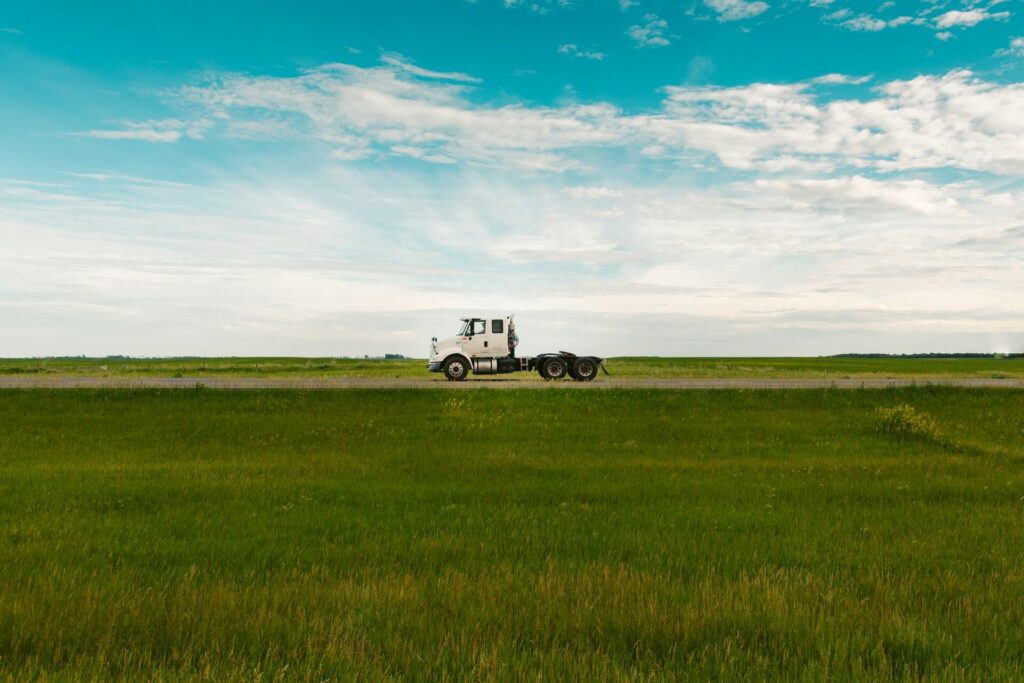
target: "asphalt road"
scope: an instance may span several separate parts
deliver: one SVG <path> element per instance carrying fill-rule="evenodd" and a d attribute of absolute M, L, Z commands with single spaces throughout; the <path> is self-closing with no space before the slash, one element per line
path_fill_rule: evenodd
<path fill-rule="evenodd" d="M 450 382 L 437 378 L 362 378 L 344 377 L 322 378 L 259 378 L 225 377 L 183 378 L 159 377 L 26 376 L 0 376 L 0 388 L 46 389 L 103 388 L 137 388 L 192 389 L 196 388 L 244 390 L 271 389 L 319 390 L 324 389 L 418 389 L 433 388 L 457 390 L 484 389 L 600 389 L 626 388 L 702 390 L 709 389 L 764 389 L 771 390 L 828 388 L 849 389 L 878 389 L 896 387 L 936 385 L 946 386 L 1024 389 L 1024 379 L 936 378 L 885 378 L 785 379 L 734 378 L 722 379 L 637 379 L 602 377 L 590 382 L 528 380 L 508 378 L 471 379 L 463 382 Z"/>

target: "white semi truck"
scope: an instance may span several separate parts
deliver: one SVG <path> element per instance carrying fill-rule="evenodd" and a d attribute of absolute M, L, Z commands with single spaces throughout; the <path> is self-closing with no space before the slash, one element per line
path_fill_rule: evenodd
<path fill-rule="evenodd" d="M 517 357 L 515 351 L 518 343 L 513 316 L 493 317 L 464 317 L 458 333 L 439 342 L 436 336 L 432 339 L 428 370 L 432 372 L 443 372 L 449 381 L 461 381 L 466 379 L 470 372 L 479 375 L 507 373 L 522 371 L 537 371 L 543 378 L 553 380 L 571 377 L 578 381 L 594 380 L 599 368 L 607 373 L 604 367 L 604 359 L 593 356 L 580 356 L 567 352 L 547 353 L 529 357 Z"/>

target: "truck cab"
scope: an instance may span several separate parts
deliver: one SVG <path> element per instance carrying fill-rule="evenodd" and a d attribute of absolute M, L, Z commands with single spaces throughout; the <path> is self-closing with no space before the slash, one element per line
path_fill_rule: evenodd
<path fill-rule="evenodd" d="M 517 340 L 514 330 L 513 316 L 476 316 L 461 318 L 459 328 L 455 335 L 439 340 L 435 337 L 432 341 L 428 369 L 433 372 L 444 372 L 451 379 L 462 379 L 472 370 L 478 374 L 492 374 L 498 372 L 498 359 L 513 359 Z"/>
<path fill-rule="evenodd" d="M 462 324 L 456 337 L 457 343 L 461 343 L 462 352 L 471 359 L 486 357 L 509 357 L 514 346 L 511 342 L 509 331 L 511 324 L 511 317 L 493 317 L 491 318 L 462 318 Z"/>

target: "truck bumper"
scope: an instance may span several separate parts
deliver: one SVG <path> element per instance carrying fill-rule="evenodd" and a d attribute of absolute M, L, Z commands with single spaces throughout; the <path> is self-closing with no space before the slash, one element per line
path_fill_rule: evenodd
<path fill-rule="evenodd" d="M 434 361 L 428 363 L 427 368 L 429 372 L 442 372 L 442 361 Z"/>

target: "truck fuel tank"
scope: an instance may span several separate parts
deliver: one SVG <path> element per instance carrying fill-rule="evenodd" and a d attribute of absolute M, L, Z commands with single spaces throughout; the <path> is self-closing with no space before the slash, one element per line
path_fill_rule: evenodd
<path fill-rule="evenodd" d="M 498 363 L 497 359 L 491 358 L 479 358 L 473 359 L 474 373 L 477 374 L 496 374 L 498 371 Z"/>

